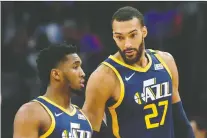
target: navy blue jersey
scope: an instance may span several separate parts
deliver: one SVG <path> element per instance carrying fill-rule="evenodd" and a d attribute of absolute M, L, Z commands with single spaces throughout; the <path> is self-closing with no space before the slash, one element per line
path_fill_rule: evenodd
<path fill-rule="evenodd" d="M 116 103 L 109 107 L 110 116 L 107 117 L 108 122 L 108 126 L 111 130 L 112 137 L 109 134 L 108 138 L 114 137 L 119 138 L 174 138 L 174 130 L 172 116 L 172 76 L 167 66 L 163 60 L 155 51 L 151 50 L 146 50 L 146 54 L 148 58 L 149 64 L 144 68 L 138 67 L 134 67 L 126 64 L 111 56 L 102 63 L 109 67 L 114 71 L 120 82 L 121 91 L 119 100 Z"/>
<path fill-rule="evenodd" d="M 74 105 L 71 106 L 73 106 L 73 110 L 71 113 L 65 109 L 51 101 L 45 97 L 41 96 L 32 101 L 40 103 L 48 113 L 50 115 L 52 122 L 50 127 L 48 131 L 41 136 L 39 137 L 42 138 L 91 138 L 92 134 L 92 128 L 90 123 L 86 117 L 78 107 Z"/>

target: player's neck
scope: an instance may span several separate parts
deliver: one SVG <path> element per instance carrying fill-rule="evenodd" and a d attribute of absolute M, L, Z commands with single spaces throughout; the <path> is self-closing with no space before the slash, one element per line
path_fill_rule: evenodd
<path fill-rule="evenodd" d="M 138 66 L 143 68 L 147 66 L 148 62 L 148 59 L 146 54 L 145 53 L 144 51 L 139 61 L 138 61 L 132 66 Z"/>
<path fill-rule="evenodd" d="M 71 96 L 70 96 L 68 91 L 64 91 L 68 89 L 63 89 L 52 86 L 48 86 L 47 90 L 44 96 L 46 97 L 58 105 L 71 112 L 73 110 L 71 106 L 70 107 L 71 103 Z"/>

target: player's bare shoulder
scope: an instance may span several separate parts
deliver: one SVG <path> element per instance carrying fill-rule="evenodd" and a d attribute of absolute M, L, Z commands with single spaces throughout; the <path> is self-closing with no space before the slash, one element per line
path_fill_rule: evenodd
<path fill-rule="evenodd" d="M 115 97 L 119 97 L 118 93 L 115 91 L 119 91 L 119 81 L 116 75 L 113 70 L 109 67 L 103 64 L 100 64 L 100 65 L 91 75 L 88 81 L 86 89 L 86 93 L 89 93 L 95 91 L 96 93 L 97 94 L 106 100 L 107 100 L 111 97 L 114 97 L 115 99 L 119 99 Z"/>
<path fill-rule="evenodd" d="M 175 70 L 178 70 L 174 68 L 177 68 L 175 62 L 174 58 L 170 53 L 162 51 L 158 51 L 157 49 L 156 53 L 159 54 L 159 55 L 164 61 L 167 65 L 168 67 L 171 71 L 171 72 Z"/>
<path fill-rule="evenodd" d="M 28 121 L 31 120 L 31 122 L 34 118 L 37 122 L 39 119 L 39 118 L 38 114 L 41 109 L 40 108 L 38 104 L 39 103 L 32 102 L 28 102 L 30 103 L 27 103 L 21 106 L 17 113 L 16 114 L 15 118 L 16 118 L 15 120 L 20 118 L 24 118 L 28 120 Z"/>
<path fill-rule="evenodd" d="M 97 78 L 94 80 L 99 80 L 101 83 L 109 85 L 109 86 L 114 84 L 115 82 L 116 84 L 117 78 L 113 70 L 109 67 L 103 64 L 102 64 L 90 75 L 95 78 Z"/>
<path fill-rule="evenodd" d="M 15 124 L 19 125 L 23 123 L 26 124 L 31 125 L 40 126 L 42 125 L 44 120 L 46 121 L 46 120 L 50 119 L 43 107 L 38 103 L 36 102 L 29 102 L 21 106 L 17 113 L 16 114 L 15 118 L 14 123 Z"/>
<path fill-rule="evenodd" d="M 156 50 L 156 53 L 159 54 L 162 58 L 162 60 L 163 58 L 165 62 L 174 62 L 174 59 L 172 55 L 168 52 L 167 52 Z"/>

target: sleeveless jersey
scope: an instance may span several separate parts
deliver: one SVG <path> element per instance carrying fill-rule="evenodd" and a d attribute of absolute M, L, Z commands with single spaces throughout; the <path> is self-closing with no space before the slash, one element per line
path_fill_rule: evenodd
<path fill-rule="evenodd" d="M 119 79 L 121 91 L 119 100 L 113 105 L 108 107 L 110 115 L 111 116 L 107 116 L 108 126 L 110 129 L 110 133 L 107 138 L 117 137 L 115 138 L 174 138 L 174 129 L 172 117 L 172 105 L 171 107 L 172 99 L 172 76 L 166 64 L 160 56 L 153 50 L 146 50 L 146 54 L 148 58 L 149 64 L 144 68 L 131 66 L 120 61 L 113 56 L 109 56 L 103 63 L 105 65 L 111 68 Z"/>
<path fill-rule="evenodd" d="M 73 110 L 71 113 L 65 109 L 58 105 L 53 102 L 47 98 L 42 96 L 40 96 L 34 100 L 33 101 L 41 104 L 50 116 L 52 121 L 49 129 L 47 132 L 40 136 L 40 138 L 91 138 L 92 134 L 92 128 L 90 123 L 87 118 L 83 113 L 77 106 L 73 105 L 72 105 L 74 109 Z"/>

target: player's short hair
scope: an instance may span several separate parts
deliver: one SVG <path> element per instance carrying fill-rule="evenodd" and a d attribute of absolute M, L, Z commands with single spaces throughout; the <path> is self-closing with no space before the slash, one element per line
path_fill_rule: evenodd
<path fill-rule="evenodd" d="M 77 53 L 77 47 L 74 45 L 65 43 L 61 43 L 61 44 L 52 45 L 40 51 L 36 61 L 37 65 L 38 75 L 40 79 L 44 85 L 49 85 L 50 81 L 50 74 L 51 70 L 59 65 L 59 63 L 65 60 L 66 60 L 66 55 L 70 54 Z"/>
<path fill-rule="evenodd" d="M 122 21 L 128 21 L 134 18 L 134 17 L 139 19 L 140 22 L 142 26 L 146 25 L 144 23 L 144 17 L 142 13 L 137 9 L 133 7 L 127 6 L 120 8 L 113 14 L 111 23 L 113 23 L 114 20 L 121 22 Z"/>

